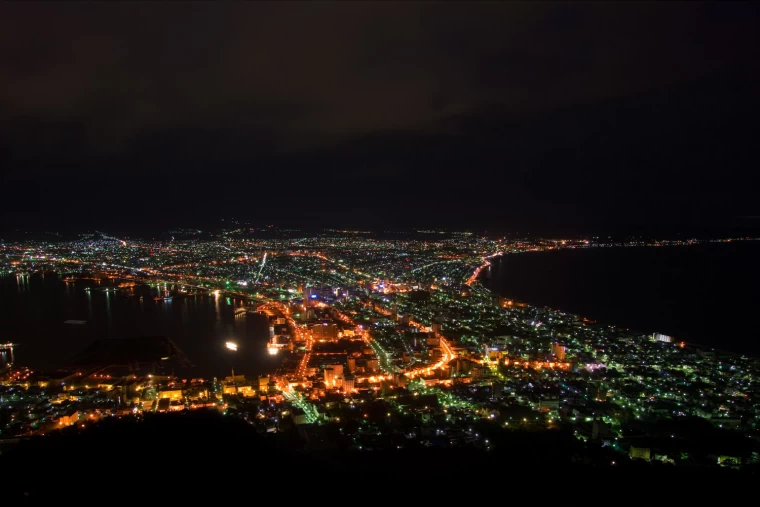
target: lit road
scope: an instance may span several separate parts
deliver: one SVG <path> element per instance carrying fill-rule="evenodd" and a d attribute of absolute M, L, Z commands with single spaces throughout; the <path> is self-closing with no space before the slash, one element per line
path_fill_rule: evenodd
<path fill-rule="evenodd" d="M 438 335 L 440 342 L 441 348 L 443 352 L 442 359 L 433 365 L 426 366 L 410 369 L 405 372 L 407 376 L 412 377 L 429 374 L 436 370 L 441 368 L 449 363 L 455 356 L 449 344 L 442 336 Z"/>
<path fill-rule="evenodd" d="M 308 423 L 313 423 L 319 421 L 319 413 L 315 406 L 304 399 L 301 394 L 294 391 L 290 386 L 287 380 L 280 377 L 275 377 L 275 381 L 283 394 L 283 396 L 295 406 L 303 410 L 306 416 Z"/>
<path fill-rule="evenodd" d="M 470 277 L 465 283 L 466 285 L 470 286 L 474 284 L 477 280 L 482 270 L 490 265 L 490 259 L 498 256 L 504 253 L 500 251 L 489 255 L 482 258 L 482 265 L 478 266 Z"/>

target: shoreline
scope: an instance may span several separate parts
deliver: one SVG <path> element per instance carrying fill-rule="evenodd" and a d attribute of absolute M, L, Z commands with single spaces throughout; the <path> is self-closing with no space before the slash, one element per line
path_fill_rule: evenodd
<path fill-rule="evenodd" d="M 506 297 L 484 285 L 482 271 L 484 267 L 492 267 L 495 260 L 503 258 L 509 255 L 532 254 L 542 254 L 561 251 L 583 250 L 587 251 L 601 248 L 630 249 L 634 248 L 647 249 L 653 248 L 656 246 L 636 245 L 618 245 L 614 246 L 595 246 L 564 248 L 556 248 L 541 250 L 534 250 L 522 252 L 502 252 L 485 257 L 486 261 L 483 265 L 478 266 L 465 284 L 469 286 L 476 283 L 491 294 Z M 585 319 L 597 324 L 625 329 L 641 336 L 651 336 L 654 331 L 650 333 L 644 332 L 631 328 L 620 326 L 613 322 L 608 322 L 602 319 L 587 317 L 581 314 L 545 305 L 538 305 L 525 300 L 512 297 L 507 298 L 515 303 L 539 309 L 547 309 Z M 692 341 L 678 340 L 672 335 L 674 345 L 681 344 L 695 349 L 714 352 L 718 354 L 726 355 L 754 360 L 760 360 L 760 356 L 741 352 L 713 347 L 709 345 Z M 733 238 L 725 240 L 702 240 L 698 242 L 686 245 L 669 245 L 664 248 L 677 248 L 712 244 L 717 243 L 730 243 L 734 241 L 746 241 L 751 242 L 760 241 L 760 238 Z"/>

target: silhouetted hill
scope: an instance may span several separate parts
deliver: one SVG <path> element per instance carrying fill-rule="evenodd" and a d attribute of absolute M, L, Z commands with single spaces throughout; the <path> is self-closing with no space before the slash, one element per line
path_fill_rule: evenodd
<path fill-rule="evenodd" d="M 72 428 L 43 437 L 26 440 L 0 455 L 4 494 L 9 498 L 93 499 L 146 498 L 151 500 L 204 499 L 234 499 L 269 491 L 268 497 L 283 499 L 302 494 L 316 498 L 356 489 L 375 496 L 377 487 L 389 490 L 383 494 L 410 494 L 446 498 L 449 492 L 463 498 L 473 494 L 499 497 L 510 490 L 519 495 L 554 491 L 638 488 L 643 484 L 687 496 L 698 491 L 691 488 L 703 480 L 712 487 L 724 483 L 735 489 L 751 483 L 756 474 L 716 468 L 698 469 L 644 464 L 596 447 L 587 446 L 562 432 L 504 433 L 495 443 L 497 450 L 423 448 L 388 451 L 306 450 L 297 430 L 274 434 L 259 434 L 243 420 L 211 412 L 153 416 L 143 420 L 107 420 L 85 429 Z M 610 457 L 617 458 L 612 467 Z"/>

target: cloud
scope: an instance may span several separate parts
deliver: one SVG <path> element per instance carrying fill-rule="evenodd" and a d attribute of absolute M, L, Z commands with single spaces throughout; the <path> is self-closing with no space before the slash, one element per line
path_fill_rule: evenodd
<path fill-rule="evenodd" d="M 274 3 L 238 4 L 13 4 L 3 6 L 2 46 L 13 49 L 0 55 L 0 100 L 12 121 L 74 122 L 87 128 L 90 148 L 125 150 L 130 139 L 169 129 L 249 124 L 266 129 L 286 148 L 311 147 L 358 134 L 389 130 L 438 131 L 444 119 L 495 102 L 518 114 L 639 93 L 697 77 L 742 62 L 747 65 L 758 35 L 747 27 L 752 17 L 741 18 L 742 5 L 724 6 L 720 12 L 734 11 L 730 25 L 714 24 L 715 13 L 705 6 L 561 4 L 457 3 Z"/>
<path fill-rule="evenodd" d="M 745 125 L 756 109 L 759 59 L 756 5 L 733 3 L 621 4 L 591 3 L 433 2 L 68 3 L 14 2 L 0 7 L 0 163 L 9 168 L 8 181 L 22 183 L 32 174 L 49 190 L 36 201 L 43 213 L 65 204 L 61 191 L 84 188 L 91 193 L 120 186 L 125 174 L 131 185 L 223 196 L 230 186 L 254 197 L 241 206 L 274 212 L 283 193 L 303 200 L 315 196 L 346 207 L 366 198 L 376 207 L 390 202 L 363 194 L 400 192 L 431 216 L 442 211 L 432 204 L 441 198 L 451 200 L 451 216 L 488 205 L 502 214 L 607 213 L 616 206 L 634 207 L 640 198 L 662 204 L 675 194 L 682 204 L 692 195 L 725 194 L 728 183 L 710 186 L 702 176 L 708 161 L 730 176 L 751 162 Z M 26 204 L 13 197 L 2 205 L 10 209 Z M 745 195 L 754 182 L 742 179 Z"/>

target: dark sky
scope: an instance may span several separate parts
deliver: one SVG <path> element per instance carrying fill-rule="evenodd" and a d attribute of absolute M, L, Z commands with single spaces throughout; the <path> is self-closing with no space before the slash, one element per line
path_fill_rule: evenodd
<path fill-rule="evenodd" d="M 675 229 L 709 225 L 757 225 L 760 207 L 757 130 L 760 57 L 760 8 L 750 3 L 496 3 L 457 2 L 213 3 L 72 3 L 14 2 L 0 5 L 0 161 L 2 165 L 1 228 L 131 228 L 216 223 L 221 216 L 305 226 L 438 226 L 581 232 L 634 227 Z"/>

